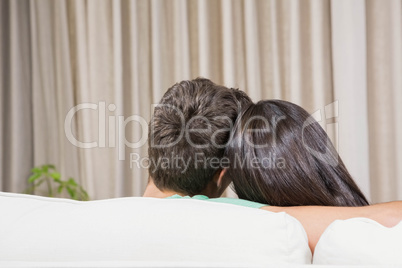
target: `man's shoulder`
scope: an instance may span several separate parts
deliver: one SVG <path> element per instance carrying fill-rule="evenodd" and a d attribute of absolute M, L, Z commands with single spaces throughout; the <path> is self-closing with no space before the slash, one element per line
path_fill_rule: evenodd
<path fill-rule="evenodd" d="M 234 198 L 220 197 L 222 198 L 213 198 L 208 200 L 212 202 L 225 203 L 232 204 L 242 206 L 253 208 L 258 208 L 258 209 L 262 207 L 267 206 L 267 204 L 263 204 L 256 202 L 251 201 L 242 199 Z"/>
<path fill-rule="evenodd" d="M 203 200 L 212 202 L 221 203 L 231 204 L 236 205 L 253 208 L 260 208 L 268 205 L 264 204 L 263 204 L 247 200 L 235 198 L 219 197 L 221 198 L 208 198 L 207 196 L 203 195 L 196 195 L 191 197 L 189 196 L 181 196 L 176 194 L 166 198 L 169 199 L 181 199 L 179 198 L 190 199 Z"/>

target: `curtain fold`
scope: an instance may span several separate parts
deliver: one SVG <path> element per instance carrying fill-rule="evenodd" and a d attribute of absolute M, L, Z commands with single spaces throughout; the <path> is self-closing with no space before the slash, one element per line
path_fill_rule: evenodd
<path fill-rule="evenodd" d="M 237 87 L 247 92 L 253 100 L 277 98 L 297 103 L 316 116 L 335 144 L 352 175 L 363 191 L 374 202 L 402 199 L 402 143 L 400 139 L 402 132 L 402 9 L 400 0 L 368 1 L 326 0 L 281 1 L 275 0 L 169 0 L 165 1 L 129 0 L 113 1 L 105 0 L 56 0 L 5 0 L 0 3 L 1 24 L 0 77 L 1 108 L 0 159 L 1 184 L 0 190 L 22 192 L 25 187 L 30 167 L 53 162 L 65 177 L 72 176 L 84 185 L 92 199 L 141 195 L 147 183 L 146 155 L 147 145 L 139 146 L 144 140 L 145 125 L 152 113 L 152 105 L 158 102 L 166 90 L 177 81 L 203 76 L 230 87 Z M 76 147 L 75 142 L 81 142 L 84 148 Z"/>
<path fill-rule="evenodd" d="M 35 149 L 33 143 L 34 134 L 33 129 L 35 126 L 33 120 L 32 109 L 33 101 L 31 63 L 30 44 L 31 40 L 30 27 L 30 18 L 29 14 L 30 4 L 28 1 L 16 2 L 18 1 L 0 1 L 0 18 L 1 22 L 0 31 L 0 94 L 1 98 L 0 105 L 0 126 L 1 130 L 0 137 L 0 173 L 1 177 L 0 188 L 5 190 L 19 192 L 24 190 L 26 186 L 25 182 L 30 173 L 30 169 L 33 164 L 33 156 Z"/>
<path fill-rule="evenodd" d="M 332 122 L 338 129 L 338 150 L 341 157 L 347 166 L 353 178 L 357 179 L 364 194 L 369 197 L 371 192 L 370 176 L 368 124 L 367 83 L 367 73 L 366 68 L 367 64 L 366 23 L 366 5 L 364 0 L 351 1 L 343 0 L 331 2 L 331 34 L 332 68 L 334 99 L 338 101 L 338 118 L 337 122 Z"/>
<path fill-rule="evenodd" d="M 381 2 L 369 0 L 366 4 L 367 50 L 367 78 L 369 133 L 370 145 L 369 149 L 370 161 L 370 171 L 373 200 L 392 199 L 402 198 L 402 175 L 401 171 L 402 149 L 401 144 L 402 112 L 401 108 L 402 100 L 401 92 L 402 86 L 402 57 L 401 53 L 402 45 L 402 10 L 401 1 L 392 0 Z"/>

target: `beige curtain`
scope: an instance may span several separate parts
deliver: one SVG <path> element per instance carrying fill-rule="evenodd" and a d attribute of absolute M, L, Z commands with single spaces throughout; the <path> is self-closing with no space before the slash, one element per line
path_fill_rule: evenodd
<path fill-rule="evenodd" d="M 254 100 L 278 98 L 295 102 L 314 114 L 335 142 L 343 159 L 356 181 L 373 202 L 402 199 L 402 110 L 402 8 L 400 0 L 369 1 L 357 0 L 309 1 L 231 0 L 104 1 L 26 0 L 14 1 L 6 0 L 0 2 L 1 26 L 1 62 L 0 66 L 1 118 L 0 150 L 1 190 L 19 192 L 24 189 L 30 167 L 46 163 L 55 163 L 65 176 L 73 176 L 85 186 L 93 199 L 141 195 L 147 180 L 147 169 L 131 165 L 130 157 L 147 157 L 147 147 L 131 148 L 134 143 L 141 143 L 143 128 L 137 115 L 149 121 L 153 103 L 157 103 L 167 88 L 178 81 L 203 76 L 221 84 L 245 90 Z M 69 125 L 72 137 L 90 147 L 96 142 L 95 148 L 78 148 L 67 137 L 65 126 L 67 114 L 78 105 L 85 107 L 75 113 Z"/>

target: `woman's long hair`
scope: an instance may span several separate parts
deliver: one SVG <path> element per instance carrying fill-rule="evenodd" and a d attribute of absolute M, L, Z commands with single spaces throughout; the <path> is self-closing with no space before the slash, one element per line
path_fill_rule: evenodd
<path fill-rule="evenodd" d="M 329 206 L 361 206 L 368 205 L 368 201 L 354 181 L 343 163 L 326 133 L 316 121 L 302 108 L 292 103 L 279 100 L 266 100 L 251 105 L 243 111 L 236 122 L 232 136 L 224 154 L 229 159 L 230 165 L 227 169 L 225 175 L 233 181 L 235 191 L 240 198 L 276 206 L 320 205 Z"/>

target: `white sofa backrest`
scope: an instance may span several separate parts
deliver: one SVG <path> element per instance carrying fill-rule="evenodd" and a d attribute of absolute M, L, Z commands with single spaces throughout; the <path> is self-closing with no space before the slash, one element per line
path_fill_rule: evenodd
<path fill-rule="evenodd" d="M 313 261 L 314 264 L 349 265 L 402 265 L 402 222 L 392 228 L 388 228 L 372 220 L 365 218 L 355 218 L 347 220 L 338 220 L 332 223 L 325 231 L 321 237 L 315 249 Z"/>
<path fill-rule="evenodd" d="M 257 265 L 280 263 L 302 264 L 311 263 L 311 256 L 305 232 L 300 223 L 292 217 L 284 213 L 275 213 L 233 205 L 196 200 L 180 200 L 133 197 L 84 202 L 8 193 L 0 193 L 0 261 L 7 262 L 17 261 L 22 262 L 102 262 L 125 261 L 138 263 L 142 266 L 163 264 L 163 266 L 180 266 L 184 263 L 210 264 L 231 263 Z"/>

